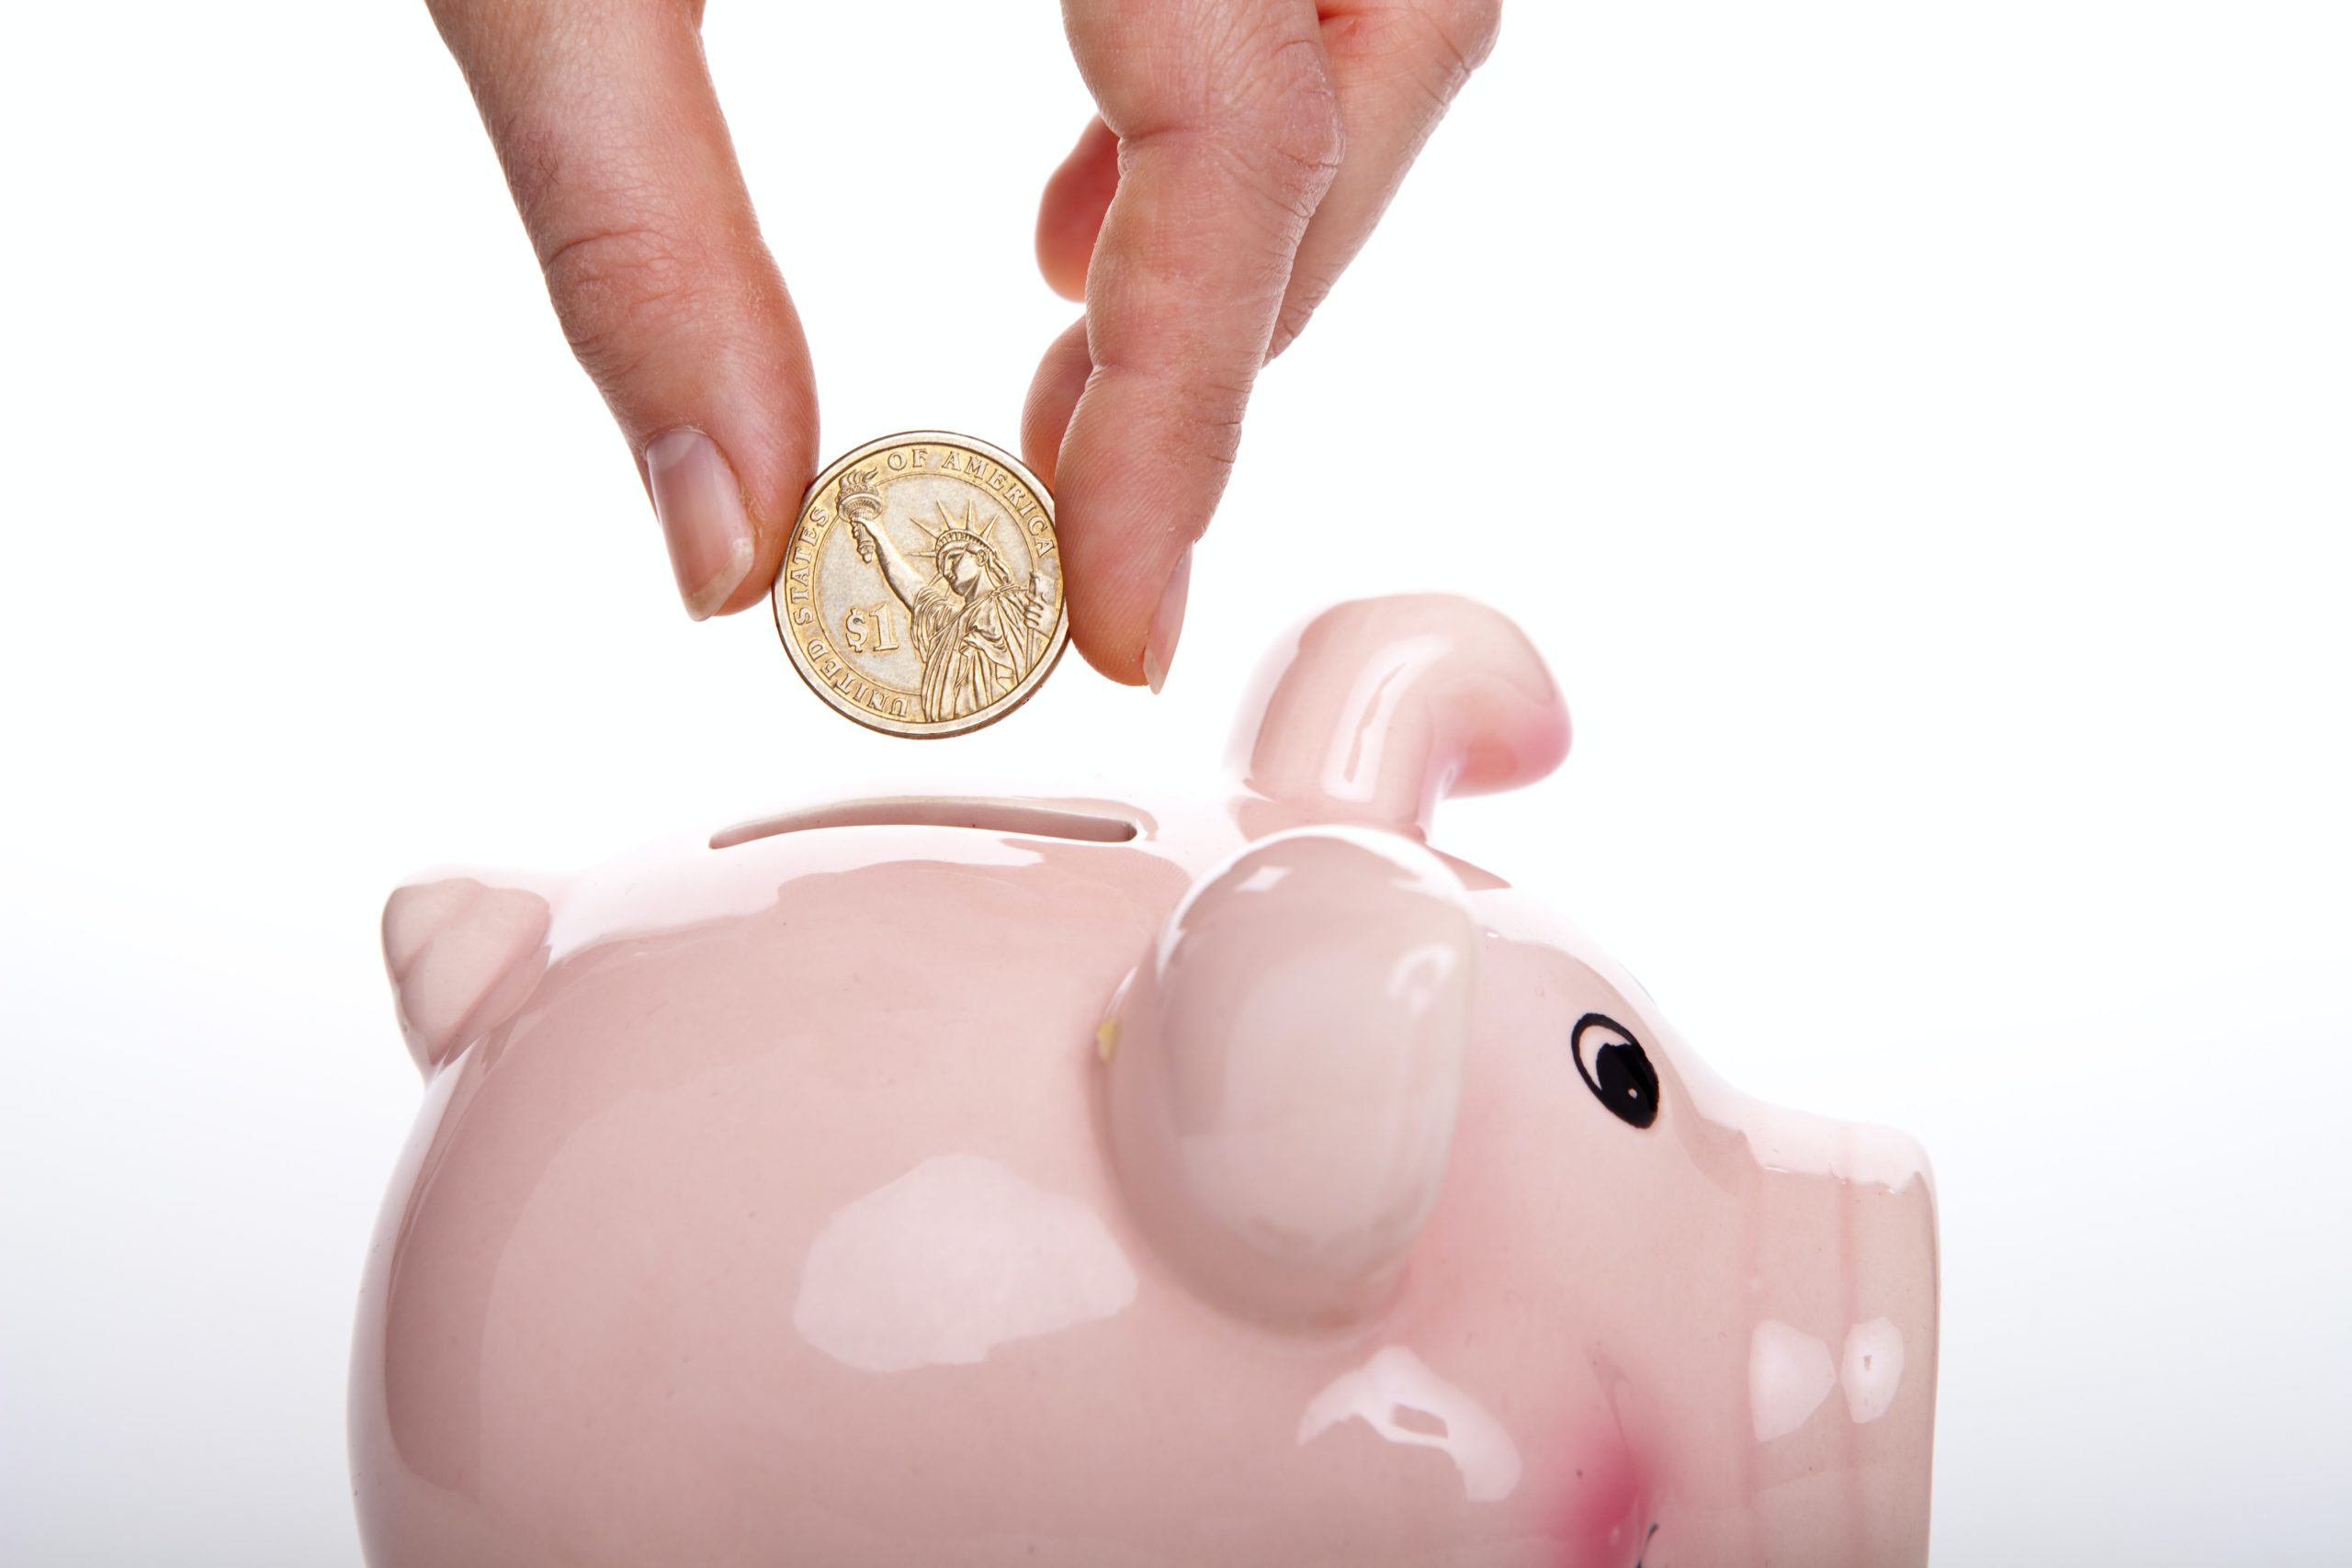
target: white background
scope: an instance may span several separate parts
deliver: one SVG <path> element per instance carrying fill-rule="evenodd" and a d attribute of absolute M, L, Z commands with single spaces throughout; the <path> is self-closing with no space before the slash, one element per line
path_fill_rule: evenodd
<path fill-rule="evenodd" d="M 581 867 L 637 843 L 895 778 L 1111 791 L 1168 773 L 1210 788 L 1238 686 L 1274 631 L 1332 597 L 1431 586 L 1480 594 L 1521 618 L 1554 660 L 1578 717 L 1577 754 L 1541 787 L 1445 810 L 1438 841 L 1543 891 L 1633 967 L 1716 1068 L 1768 1097 L 1911 1129 L 1939 1165 L 1946 1303 L 1935 1533 L 1938 1563 L 2340 1563 L 2352 1557 L 2352 1276 L 2345 1108 L 2352 1083 L 2352 615 L 2351 24 L 2334 4 L 1560 4 L 1514 0 L 1502 40 L 1337 297 L 1262 384 L 1166 694 L 1112 689 L 1074 658 L 1012 723 L 931 750 L 857 733 L 800 688 L 762 615 L 690 626 L 627 455 L 565 352 L 461 82 L 415 5 L 23 6 L 0 28 L 0 426 L 9 441 L 0 562 L 0 1559 L 13 1565 L 352 1563 L 341 1404 L 355 1280 L 383 1181 L 418 1100 L 375 953 L 376 908 L 396 879 L 442 861 Z M 1069 315 L 1030 263 L 1035 193 L 1087 111 L 1049 6 L 718 2 L 706 30 L 750 179 L 814 341 L 831 449 L 914 424 L 1012 440 L 1034 357 Z"/>

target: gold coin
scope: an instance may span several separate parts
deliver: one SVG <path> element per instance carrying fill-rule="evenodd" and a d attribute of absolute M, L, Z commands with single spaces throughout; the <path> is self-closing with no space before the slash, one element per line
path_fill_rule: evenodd
<path fill-rule="evenodd" d="M 1068 641 L 1068 617 L 1050 493 L 1018 460 L 987 443 L 952 434 L 916 431 L 869 442 L 833 462 L 816 479 L 804 499 L 772 597 L 777 628 L 794 666 L 813 691 L 838 712 L 876 730 L 919 739 L 959 735 L 989 725 L 1019 706 L 1046 679 Z"/>

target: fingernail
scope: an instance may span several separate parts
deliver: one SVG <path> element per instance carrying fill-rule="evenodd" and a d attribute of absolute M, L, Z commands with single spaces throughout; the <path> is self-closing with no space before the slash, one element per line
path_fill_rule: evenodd
<path fill-rule="evenodd" d="M 755 541 L 736 474 L 713 441 L 699 430 L 683 428 L 667 432 L 648 445 L 643 456 L 653 504 L 665 536 L 677 585 L 689 615 L 697 621 L 707 618 L 733 593 L 752 570 L 756 555 Z"/>
<path fill-rule="evenodd" d="M 1154 694 L 1162 691 L 1182 628 L 1187 601 L 1193 549 L 1189 545 L 1179 558 L 1169 577 L 1148 630 L 1143 662 L 1148 683 Z"/>

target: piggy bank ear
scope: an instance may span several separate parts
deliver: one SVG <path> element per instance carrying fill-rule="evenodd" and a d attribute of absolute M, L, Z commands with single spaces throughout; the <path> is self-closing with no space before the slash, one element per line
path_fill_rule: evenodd
<path fill-rule="evenodd" d="M 467 1045 L 504 1021 L 526 998 L 547 966 L 550 904 L 543 893 L 467 875 L 423 881 L 397 888 L 386 904 L 382 919 L 383 947 L 401 1024 L 413 1058 L 428 1077 Z"/>
<path fill-rule="evenodd" d="M 1247 784 L 1269 807 L 1243 823 L 1250 831 L 1285 823 L 1356 822 L 1425 833 L 1434 804 L 1446 795 L 1514 788 L 1547 774 L 1566 754 L 1570 733 L 1567 711 L 1548 670 L 1523 633 L 1507 616 L 1472 601 L 1449 595 L 1410 595 L 1347 602 L 1320 614 L 1278 648 L 1261 671 L 1254 698 L 1244 707 L 1236 749 Z"/>
<path fill-rule="evenodd" d="M 1287 832 L 1256 842 L 1193 886 L 1116 1000 L 1098 1039 L 1107 1059 L 1109 1129 L 1121 1183 L 1142 1223 L 1174 1265 L 1211 1299 L 1262 1321 L 1301 1326 L 1348 1323 L 1387 1301 L 1442 1183 L 1455 1120 L 1478 942 L 1460 883 L 1432 853 L 1394 835 L 1343 829 Z"/>

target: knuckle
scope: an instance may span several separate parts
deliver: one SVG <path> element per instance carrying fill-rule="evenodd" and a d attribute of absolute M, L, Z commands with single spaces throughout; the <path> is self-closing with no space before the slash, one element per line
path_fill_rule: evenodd
<path fill-rule="evenodd" d="M 1232 178 L 1267 199 L 1295 226 L 1308 220 L 1339 170 L 1345 144 L 1337 96 L 1318 57 L 1305 65 L 1264 68 L 1258 82 L 1230 100 L 1205 137 Z"/>
<path fill-rule="evenodd" d="M 1296 217 L 1310 214 L 1338 169 L 1345 143 L 1340 98 L 1319 31 L 1310 25 L 1302 32 L 1295 9 L 1257 4 L 1227 3 L 1177 9 L 1182 28 L 1163 17 L 1155 29 L 1163 45 L 1144 66 L 1130 66 L 1114 95 L 1104 100 L 1105 118 L 1120 135 L 1124 160 L 1146 144 L 1178 147 L 1254 194 L 1262 194 Z"/>
<path fill-rule="evenodd" d="M 1392 74 L 1413 83 L 1433 109 L 1442 110 L 1470 75 L 1490 54 L 1499 31 L 1500 0 L 1392 0 L 1333 18 L 1325 25 L 1333 51 L 1368 64 L 1384 75 Z"/>
<path fill-rule="evenodd" d="M 1179 448 L 1175 457 L 1228 468 L 1236 462 L 1250 388 L 1218 378 L 1203 377 L 1189 379 L 1176 389 L 1174 417 L 1169 423 Z"/>
<path fill-rule="evenodd" d="M 1344 136 L 1337 92 L 1317 42 L 1301 39 L 1276 47 L 1265 58 L 1254 90 L 1245 92 L 1235 101 L 1232 128 L 1288 179 L 1303 185 L 1327 179 L 1337 167 L 1343 150 Z"/>
<path fill-rule="evenodd" d="M 641 362 L 650 339 L 686 299 L 693 267 L 662 231 L 646 224 L 626 223 L 617 226 L 584 229 L 560 239 L 546 254 L 542 267 L 551 300 L 566 337 L 581 365 L 602 385 L 627 378 Z"/>
<path fill-rule="evenodd" d="M 1250 390 L 1247 379 L 1193 367 L 1128 371 L 1112 367 L 1111 374 L 1130 384 L 1126 438 L 1160 466 L 1177 472 L 1230 468 L 1236 460 Z"/>

